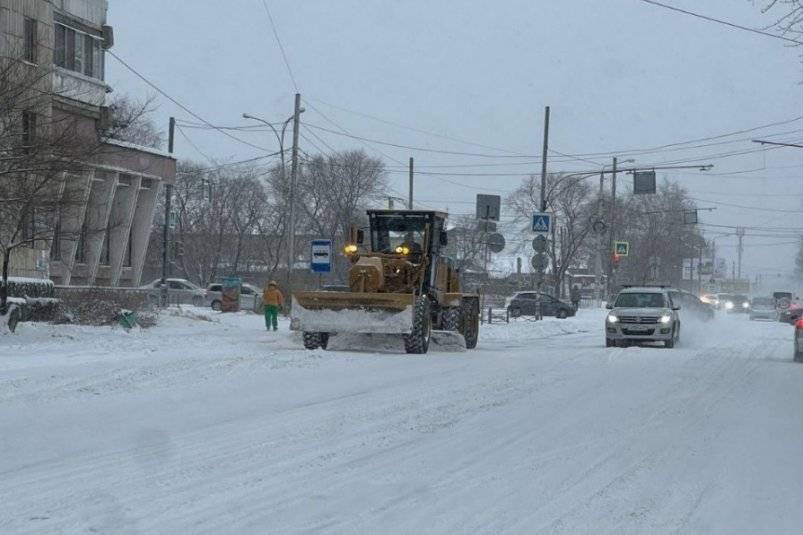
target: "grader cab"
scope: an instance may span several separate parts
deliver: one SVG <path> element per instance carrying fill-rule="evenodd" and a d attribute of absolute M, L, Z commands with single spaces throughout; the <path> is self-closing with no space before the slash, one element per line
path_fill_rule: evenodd
<path fill-rule="evenodd" d="M 460 277 L 451 260 L 440 253 L 448 242 L 445 224 L 447 213 L 417 210 L 369 210 L 368 236 L 364 230 L 355 230 L 344 250 L 351 264 L 348 275 L 349 291 L 305 291 L 293 293 L 292 301 L 291 329 L 303 332 L 304 344 L 307 349 L 326 348 L 330 336 L 340 333 L 397 334 L 402 336 L 407 353 L 427 353 L 434 332 L 447 332 L 457 337 L 469 349 L 476 347 L 479 327 L 479 295 L 462 293 Z"/>

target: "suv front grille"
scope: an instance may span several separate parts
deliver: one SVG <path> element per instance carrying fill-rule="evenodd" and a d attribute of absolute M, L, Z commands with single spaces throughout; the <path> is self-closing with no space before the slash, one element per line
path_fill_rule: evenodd
<path fill-rule="evenodd" d="M 620 316 L 619 319 L 621 323 L 634 324 L 657 324 L 659 321 L 659 317 L 655 316 L 645 316 L 641 317 L 635 316 Z"/>

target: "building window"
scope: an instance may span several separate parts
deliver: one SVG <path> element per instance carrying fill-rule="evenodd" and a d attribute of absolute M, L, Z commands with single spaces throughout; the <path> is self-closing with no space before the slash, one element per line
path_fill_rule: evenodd
<path fill-rule="evenodd" d="M 87 228 L 86 221 L 82 226 L 79 234 L 78 239 L 76 250 L 76 262 L 80 264 L 86 264 L 86 248 Z"/>
<path fill-rule="evenodd" d="M 60 23 L 55 23 L 55 47 L 54 62 L 57 66 L 95 78 L 103 80 L 104 75 L 104 57 L 101 37 L 85 33 Z"/>
<path fill-rule="evenodd" d="M 24 59 L 31 63 L 37 63 L 37 21 L 30 18 L 24 18 Z"/>
<path fill-rule="evenodd" d="M 108 226 L 105 233 L 104 239 L 101 256 L 101 264 L 105 266 L 111 265 L 110 246 L 110 230 L 111 230 Z"/>
<path fill-rule="evenodd" d="M 30 150 L 35 144 L 37 127 L 37 117 L 35 113 L 30 111 L 24 111 L 22 114 L 22 139 L 23 145 L 26 150 Z"/>
<path fill-rule="evenodd" d="M 55 261 L 59 261 L 62 259 L 61 248 L 61 224 L 60 217 L 57 217 L 54 228 L 50 254 L 51 259 Z"/>
<path fill-rule="evenodd" d="M 133 225 L 129 232 L 126 251 L 125 253 L 124 264 L 125 267 L 132 267 L 133 251 L 133 244 L 134 238 L 133 229 Z"/>
<path fill-rule="evenodd" d="M 23 215 L 21 233 L 22 240 L 27 247 L 31 248 L 35 248 L 36 228 L 36 219 L 34 210 L 32 209 Z"/>

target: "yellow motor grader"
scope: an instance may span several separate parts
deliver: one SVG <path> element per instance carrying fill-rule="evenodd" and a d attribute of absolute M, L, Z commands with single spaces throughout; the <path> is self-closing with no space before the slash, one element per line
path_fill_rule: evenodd
<path fill-rule="evenodd" d="M 303 291 L 292 294 L 291 329 L 303 332 L 304 346 L 308 349 L 326 348 L 330 337 L 339 333 L 388 334 L 402 335 L 406 352 L 420 354 L 427 353 L 434 331 L 446 331 L 460 339 L 459 344 L 471 349 L 477 346 L 479 326 L 479 295 L 461 292 L 460 276 L 451 259 L 440 253 L 447 244 L 446 213 L 420 210 L 368 210 L 368 240 L 363 229 L 354 229 L 344 251 L 351 263 L 348 276 L 349 291 Z"/>

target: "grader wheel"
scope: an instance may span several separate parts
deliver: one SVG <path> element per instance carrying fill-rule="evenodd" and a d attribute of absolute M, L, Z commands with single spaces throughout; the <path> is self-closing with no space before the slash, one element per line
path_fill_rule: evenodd
<path fill-rule="evenodd" d="M 425 298 L 419 298 L 415 304 L 412 333 L 404 336 L 404 341 L 405 349 L 408 354 L 426 354 L 428 350 L 431 336 L 432 324 L 429 301 Z"/>
<path fill-rule="evenodd" d="M 472 349 L 476 348 L 478 342 L 479 326 L 480 321 L 479 300 L 472 298 L 464 298 L 461 303 L 460 310 L 460 331 L 463 335 L 466 342 L 466 349 Z"/>

